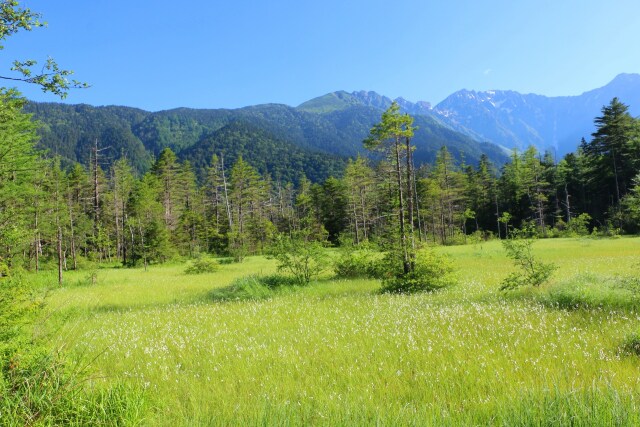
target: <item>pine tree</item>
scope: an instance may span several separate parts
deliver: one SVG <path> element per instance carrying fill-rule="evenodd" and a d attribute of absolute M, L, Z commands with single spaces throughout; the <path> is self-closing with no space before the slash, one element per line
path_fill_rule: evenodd
<path fill-rule="evenodd" d="M 411 152 L 413 148 L 409 143 L 414 134 L 413 119 L 407 114 L 401 114 L 399 105 L 394 101 L 391 106 L 382 114 L 381 122 L 372 127 L 368 138 L 364 140 L 364 144 L 367 149 L 383 152 L 385 156 L 392 166 L 395 183 L 394 201 L 397 205 L 397 214 L 399 226 L 399 246 L 402 256 L 402 271 L 406 274 L 413 270 L 413 260 L 415 256 L 415 246 L 413 242 L 413 225 L 411 221 L 412 212 L 411 211 L 412 203 L 407 204 L 406 198 L 411 192 L 412 181 L 406 177 L 411 175 L 409 170 L 404 166 L 411 164 Z"/>
<path fill-rule="evenodd" d="M 19 253 L 24 246 L 29 244 L 32 238 L 31 226 L 33 216 L 30 212 L 32 204 L 29 195 L 33 187 L 32 184 L 35 172 L 38 166 L 36 153 L 34 149 L 37 124 L 31 121 L 31 117 L 21 111 L 25 100 L 18 97 L 17 91 L 0 91 L 0 269 L 4 265 L 11 265 L 13 256 Z"/>
<path fill-rule="evenodd" d="M 581 147 L 589 165 L 588 175 L 591 189 L 597 192 L 600 196 L 600 203 L 611 206 L 618 204 L 631 187 L 631 182 L 635 175 L 640 161 L 640 154 L 638 138 L 638 123 L 628 112 L 628 106 L 620 102 L 617 98 L 613 98 L 609 105 L 602 108 L 602 116 L 597 117 L 594 121 L 597 129 L 592 135 L 592 140 Z M 604 211 L 604 205 L 599 210 Z"/>

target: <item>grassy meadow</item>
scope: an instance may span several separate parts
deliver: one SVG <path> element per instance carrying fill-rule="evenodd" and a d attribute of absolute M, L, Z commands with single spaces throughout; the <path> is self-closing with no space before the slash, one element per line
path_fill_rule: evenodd
<path fill-rule="evenodd" d="M 572 239 L 539 240 L 533 247 L 537 256 L 558 266 L 551 282 L 540 289 L 526 289 L 504 293 L 497 288 L 513 267 L 499 242 L 435 249 L 450 255 L 456 265 L 457 285 L 437 292 L 408 295 L 379 295 L 380 281 L 367 279 L 337 280 L 328 273 L 307 287 L 276 290 L 269 299 L 221 302 L 212 297 L 214 291 L 245 275 L 275 273 L 275 261 L 253 256 L 241 264 L 222 265 L 217 273 L 186 276 L 184 264 L 153 266 L 148 270 L 115 268 L 97 270 L 95 283 L 86 272 L 68 272 L 65 287 L 51 290 L 47 298 L 47 317 L 42 324 L 54 345 L 83 364 L 90 363 L 96 385 L 125 378 L 145 390 L 146 402 L 143 425 L 520 425 L 640 425 L 640 357 L 624 349 L 625 339 L 640 331 L 640 291 L 637 280 L 625 280 L 640 271 L 640 238 Z"/>

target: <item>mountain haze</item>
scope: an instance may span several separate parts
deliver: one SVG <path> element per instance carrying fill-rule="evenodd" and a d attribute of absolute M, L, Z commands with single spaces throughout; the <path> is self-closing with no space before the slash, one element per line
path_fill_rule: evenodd
<path fill-rule="evenodd" d="M 525 148 L 529 145 L 534 145 L 540 149 L 555 149 L 559 156 L 575 150 L 583 137 L 588 140 L 595 129 L 593 122 L 594 118 L 600 115 L 602 107 L 616 97 L 629 106 L 632 114 L 637 115 L 640 111 L 640 74 L 620 74 L 608 84 L 603 87 L 589 91 L 577 96 L 548 97 L 534 94 L 522 94 L 512 91 L 488 91 L 480 92 L 464 90 L 455 93 L 434 107 L 433 112 L 451 128 L 480 140 L 487 140 L 508 148 Z"/>

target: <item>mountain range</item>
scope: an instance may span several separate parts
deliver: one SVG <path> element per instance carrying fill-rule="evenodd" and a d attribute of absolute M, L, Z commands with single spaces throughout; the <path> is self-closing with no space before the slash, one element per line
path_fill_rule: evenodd
<path fill-rule="evenodd" d="M 380 120 L 382 110 L 378 107 L 362 104 L 321 112 L 314 112 L 279 104 L 266 104 L 231 110 L 227 109 L 204 110 L 183 108 L 157 112 L 150 112 L 128 107 L 75 105 L 31 102 L 24 108 L 41 122 L 39 147 L 61 156 L 67 163 L 78 162 L 87 166 L 95 141 L 100 146 L 103 167 L 125 155 L 139 172 L 145 172 L 163 148 L 171 148 L 181 160 L 190 161 L 199 177 L 203 179 L 213 154 L 224 156 L 226 165 L 231 165 L 240 155 L 262 173 L 270 173 L 273 178 L 296 183 L 303 172 L 312 181 L 322 181 L 331 176 L 339 176 L 348 159 L 360 155 L 372 155 L 364 149 L 362 142 L 373 125 Z M 416 147 L 414 159 L 418 165 L 433 162 L 441 146 L 446 145 L 456 160 L 475 164 L 484 153 L 498 166 L 508 159 L 503 149 L 493 144 L 477 141 L 450 128 L 431 116 L 421 115 L 414 118 L 418 128 L 412 141 Z"/>
<path fill-rule="evenodd" d="M 40 146 L 53 154 L 58 154 L 67 162 L 88 164 L 92 146 L 98 141 L 105 166 L 125 155 L 139 172 L 145 172 L 162 149 L 171 148 L 181 160 L 189 160 L 202 179 L 213 154 L 222 155 L 230 166 L 240 155 L 260 171 L 278 179 L 295 182 L 303 172 L 313 181 L 321 181 L 332 175 L 340 175 L 348 158 L 368 154 L 363 148 L 362 141 L 393 99 L 371 91 L 337 91 L 310 100 L 296 107 L 279 104 L 265 104 L 236 109 L 194 109 L 184 108 L 155 112 L 150 112 L 130 107 L 77 105 L 29 102 L 25 109 L 41 122 Z M 402 110 L 412 115 L 417 129 L 413 142 L 416 146 L 415 159 L 418 164 L 433 162 L 440 147 L 446 145 L 457 161 L 475 164 L 483 153 L 498 166 L 507 161 L 508 150 L 534 145 L 541 151 L 549 149 L 559 156 L 575 150 L 583 137 L 588 139 L 594 130 L 593 120 L 614 96 L 629 105 L 631 112 L 640 111 L 640 74 L 621 74 L 606 86 L 575 96 L 551 97 L 507 91 L 458 91 L 434 106 L 425 101 L 411 102 L 401 98 L 396 99 Z"/>
<path fill-rule="evenodd" d="M 531 145 L 535 146 L 541 151 L 550 150 L 559 156 L 575 150 L 583 137 L 588 140 L 595 130 L 593 119 L 601 113 L 601 109 L 615 97 L 630 106 L 630 112 L 634 115 L 640 114 L 640 74 L 620 74 L 605 86 L 574 96 L 549 97 L 535 94 L 521 94 L 515 91 L 503 90 L 480 91 L 466 90 L 457 91 L 435 106 L 423 101 L 413 103 L 401 98 L 394 99 L 404 111 L 412 115 L 432 117 L 446 126 L 478 141 L 488 141 L 509 150 L 516 148 L 521 150 Z M 341 91 L 328 94 L 303 103 L 297 108 L 312 112 L 326 112 L 350 107 L 354 105 L 365 105 L 385 110 L 393 100 L 373 92 L 360 91 L 351 93 Z"/>

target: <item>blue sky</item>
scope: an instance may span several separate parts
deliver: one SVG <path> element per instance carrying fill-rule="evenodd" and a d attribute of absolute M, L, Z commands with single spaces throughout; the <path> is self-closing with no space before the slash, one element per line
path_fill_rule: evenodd
<path fill-rule="evenodd" d="M 270 102 L 294 105 L 335 90 L 373 90 L 388 96 L 437 103 L 456 90 L 465 88 L 475 90 L 506 89 L 546 95 L 575 95 L 606 84 L 621 72 L 640 73 L 640 57 L 637 53 L 640 40 L 640 2 L 629 0 L 608 1 L 578 0 L 413 1 L 345 0 L 252 1 L 180 0 L 24 0 L 23 4 L 42 14 L 49 27 L 11 36 L 0 53 L 0 71 L 6 75 L 13 59 L 54 57 L 63 67 L 73 69 L 78 79 L 91 83 L 92 89 L 73 91 L 65 102 L 98 105 L 129 105 L 153 111 L 177 107 L 210 108 L 231 108 Z M 59 101 L 54 97 L 24 86 L 18 86 L 28 98 L 40 101 Z"/>

